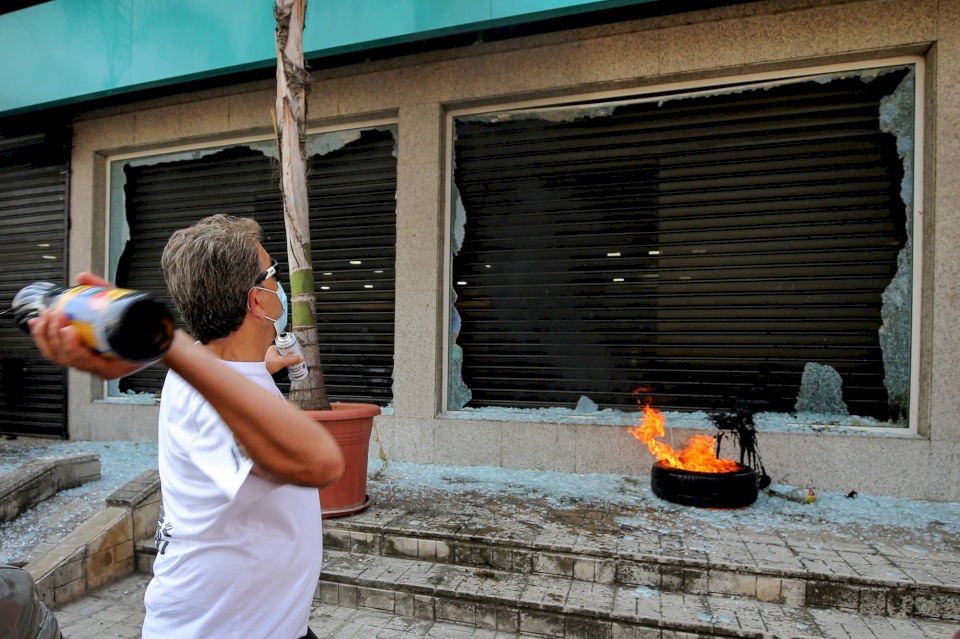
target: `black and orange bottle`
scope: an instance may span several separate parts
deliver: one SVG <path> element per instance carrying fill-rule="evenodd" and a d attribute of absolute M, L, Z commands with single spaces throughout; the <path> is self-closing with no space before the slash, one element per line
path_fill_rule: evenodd
<path fill-rule="evenodd" d="M 14 298 L 11 306 L 17 326 L 29 333 L 28 320 L 39 315 L 40 311 L 47 309 L 61 311 L 78 331 L 84 344 L 103 355 L 141 362 L 158 359 L 168 350 L 172 342 L 174 330 L 174 320 L 167 306 L 157 297 L 149 293 L 128 289 L 87 286 L 64 287 L 48 282 L 36 282 L 21 289 Z"/>

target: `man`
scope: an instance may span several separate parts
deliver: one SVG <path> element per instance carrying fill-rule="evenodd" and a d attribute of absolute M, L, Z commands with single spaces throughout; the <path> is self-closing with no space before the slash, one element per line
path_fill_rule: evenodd
<path fill-rule="evenodd" d="M 161 395 L 158 445 L 163 507 L 157 531 L 158 553 L 151 582 L 145 596 L 144 639 L 192 638 L 293 639 L 313 636 L 307 624 L 322 557 L 319 488 L 334 483 L 345 469 L 342 453 L 329 433 L 303 412 L 285 402 L 269 374 L 298 358 L 281 358 L 271 345 L 286 321 L 287 310 L 278 267 L 259 243 L 260 228 L 253 220 L 215 215 L 174 233 L 163 252 L 162 265 L 167 286 L 193 339 L 179 329 L 163 362 L 170 368 Z M 105 359 L 82 346 L 78 335 L 61 314 L 47 311 L 31 322 L 31 333 L 44 355 L 53 361 L 110 379 L 130 374 L 143 365 Z M 108 285 L 101 279 L 82 273 L 79 284 Z"/>

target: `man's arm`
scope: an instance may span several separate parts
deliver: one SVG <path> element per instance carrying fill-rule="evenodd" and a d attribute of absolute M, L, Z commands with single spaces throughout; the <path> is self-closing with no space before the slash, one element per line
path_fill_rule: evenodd
<path fill-rule="evenodd" d="M 338 481 L 344 470 L 344 459 L 339 446 L 325 428 L 281 397 L 260 386 L 221 363 L 203 348 L 195 345 L 186 333 L 177 330 L 171 348 L 162 360 L 199 392 L 217 411 L 258 468 L 271 475 L 297 485 L 323 487 Z"/>
<path fill-rule="evenodd" d="M 187 333 L 177 330 L 171 346 L 162 361 L 204 396 L 217 411 L 256 465 L 268 474 L 287 482 L 303 486 L 324 487 L 338 480 L 344 471 L 344 459 L 338 444 L 323 426 L 281 397 L 258 385 L 220 362 L 203 348 L 195 345 Z M 30 323 L 32 336 L 43 355 L 54 363 L 75 368 L 109 379 L 125 376 L 145 367 L 143 363 L 136 363 L 102 357 L 83 345 L 77 332 L 61 312 L 45 311 Z M 78 282 L 96 285 L 108 285 L 104 280 L 85 274 L 78 278 Z"/>

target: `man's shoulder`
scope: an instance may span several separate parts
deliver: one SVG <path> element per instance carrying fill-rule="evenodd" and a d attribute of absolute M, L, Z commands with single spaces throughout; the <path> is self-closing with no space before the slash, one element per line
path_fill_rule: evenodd
<path fill-rule="evenodd" d="M 166 394 L 171 393 L 177 393 L 178 395 L 184 393 L 199 395 L 199 392 L 195 389 L 183 378 L 173 370 L 168 370 L 163 383 L 161 391 L 161 397 Z"/>
<path fill-rule="evenodd" d="M 166 375 L 160 394 L 161 421 L 166 421 L 170 419 L 181 419 L 186 415 L 194 415 L 208 402 L 197 390 L 171 369 Z"/>

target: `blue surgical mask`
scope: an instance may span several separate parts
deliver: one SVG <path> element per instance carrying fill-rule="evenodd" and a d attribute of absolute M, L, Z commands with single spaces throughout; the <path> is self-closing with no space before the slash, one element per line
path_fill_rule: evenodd
<path fill-rule="evenodd" d="M 279 335 L 284 332 L 287 325 L 288 309 L 288 302 L 286 294 L 282 286 L 278 282 L 278 287 L 276 291 L 265 287 L 257 287 L 271 292 L 277 295 L 281 303 L 282 311 L 279 318 L 276 319 L 265 316 L 268 319 L 274 322 L 277 335 Z"/>

